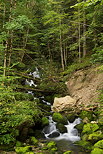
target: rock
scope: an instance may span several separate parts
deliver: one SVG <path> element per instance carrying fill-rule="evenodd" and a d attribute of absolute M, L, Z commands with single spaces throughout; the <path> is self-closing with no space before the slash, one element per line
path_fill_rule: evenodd
<path fill-rule="evenodd" d="M 81 133 L 83 129 L 84 123 L 79 123 L 81 124 L 78 124 L 74 127 L 79 131 L 77 132 Z"/>
<path fill-rule="evenodd" d="M 96 131 L 98 132 L 95 132 L 89 135 L 88 137 L 88 141 L 92 141 L 90 142 L 93 143 L 93 144 L 102 139 L 103 139 L 103 135 L 101 131 Z"/>
<path fill-rule="evenodd" d="M 54 132 L 47 137 L 52 138 L 60 136 L 60 133 L 56 131 L 57 132 Z"/>
<path fill-rule="evenodd" d="M 98 125 L 94 123 L 94 124 L 89 123 L 84 125 L 82 133 L 85 133 L 90 134 L 98 130 L 99 128 L 99 126 Z"/>
<path fill-rule="evenodd" d="M 103 149 L 103 140 L 102 140 L 98 141 L 98 142 L 94 144 L 94 148 L 98 148 Z"/>
<path fill-rule="evenodd" d="M 58 122 L 57 126 L 56 126 L 60 133 L 67 133 L 67 129 L 63 124 L 59 123 Z"/>
<path fill-rule="evenodd" d="M 47 145 L 47 148 L 50 149 L 55 148 L 56 147 L 56 143 L 54 141 L 50 141 Z"/>
<path fill-rule="evenodd" d="M 93 124 L 89 123 L 84 125 L 82 133 L 85 133 L 90 134 L 94 132 L 99 129 L 99 126 L 97 124 Z"/>
<path fill-rule="evenodd" d="M 93 112 L 91 111 L 82 111 L 79 115 L 79 116 L 82 120 L 86 118 L 87 116 L 88 121 L 92 121 L 93 119 Z"/>
<path fill-rule="evenodd" d="M 66 115 L 67 118 L 70 123 L 73 123 L 78 116 L 76 116 L 78 115 L 74 113 L 70 113 Z"/>
<path fill-rule="evenodd" d="M 52 111 L 56 112 L 69 111 L 67 110 L 72 111 L 74 107 L 75 109 L 76 107 L 76 100 L 70 96 L 64 96 L 66 97 L 62 97 L 58 98 L 56 97 L 55 96 L 54 101 L 52 108 Z"/>
<path fill-rule="evenodd" d="M 30 151 L 31 149 L 32 151 L 32 147 L 30 146 L 27 146 L 23 147 L 16 147 L 15 149 L 16 153 L 18 153 L 25 154 L 25 153 Z"/>
<path fill-rule="evenodd" d="M 73 152 L 71 151 L 67 151 L 62 154 L 71 154 Z"/>
<path fill-rule="evenodd" d="M 91 154 L 103 154 L 103 150 L 99 148 L 94 148 L 91 152 Z"/>
<path fill-rule="evenodd" d="M 58 113 L 53 113 L 52 119 L 54 119 L 52 120 L 58 123 L 61 123 L 65 125 L 69 123 L 68 122 L 66 118 L 66 116 L 65 118 L 62 114 Z"/>
<path fill-rule="evenodd" d="M 77 145 L 78 145 L 82 147 L 83 147 L 83 149 L 91 150 L 92 148 L 92 144 L 90 142 L 81 140 L 77 142 L 76 141 Z"/>
<path fill-rule="evenodd" d="M 42 119 L 42 126 L 44 127 L 48 125 L 49 125 L 49 121 L 48 118 L 44 117 Z"/>
<path fill-rule="evenodd" d="M 35 145 L 36 147 L 38 145 L 38 141 L 35 137 L 31 137 L 31 144 Z"/>

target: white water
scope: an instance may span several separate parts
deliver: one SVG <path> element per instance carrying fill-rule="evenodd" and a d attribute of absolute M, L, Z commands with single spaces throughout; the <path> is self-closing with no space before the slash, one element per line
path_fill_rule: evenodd
<path fill-rule="evenodd" d="M 71 124 L 68 120 L 68 124 L 64 126 L 67 128 L 67 133 L 61 134 L 61 132 L 59 137 L 54 137 L 53 140 L 63 140 L 63 139 L 74 142 L 77 141 L 81 140 L 80 139 L 79 135 L 78 137 L 78 133 L 77 129 L 73 128 L 78 124 L 81 123 L 81 119 L 79 118 L 78 118 L 72 123 Z M 44 133 L 46 138 L 48 139 L 50 134 L 54 133 L 55 132 L 59 132 L 56 127 L 56 122 L 53 121 L 51 116 L 50 118 L 49 116 L 49 126 L 46 126 L 43 130 Z"/>

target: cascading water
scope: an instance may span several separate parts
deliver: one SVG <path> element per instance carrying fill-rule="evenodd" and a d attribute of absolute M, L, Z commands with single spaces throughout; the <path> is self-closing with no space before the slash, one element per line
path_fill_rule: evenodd
<path fill-rule="evenodd" d="M 49 118 L 49 125 L 44 128 L 43 131 L 44 134 L 47 139 L 52 138 L 53 136 L 53 140 L 64 140 L 62 139 L 67 140 L 74 142 L 77 141 L 81 140 L 80 139 L 79 135 L 78 137 L 78 132 L 76 128 L 74 128 L 77 124 L 81 123 L 81 119 L 80 118 L 74 119 L 76 120 L 72 123 L 71 124 L 68 120 L 68 124 L 64 126 L 67 128 L 67 133 L 63 133 L 63 134 L 59 132 L 57 128 L 56 127 L 56 122 L 53 121 L 51 115 Z"/>
<path fill-rule="evenodd" d="M 80 118 L 74 119 L 76 120 L 72 123 L 69 122 L 69 120 L 67 125 L 63 125 L 67 128 L 67 132 L 65 133 L 60 133 L 58 129 L 57 130 L 56 125 L 57 123 L 53 121 L 51 116 L 49 116 L 49 125 L 44 128 L 43 131 L 44 134 L 46 139 L 53 140 L 55 140 L 60 153 L 68 150 L 72 150 L 73 152 L 73 154 L 78 154 L 79 152 L 82 154 L 87 154 L 85 153 L 86 152 L 81 153 L 81 148 L 80 150 L 79 147 L 74 144 L 75 141 L 79 141 L 80 139 L 80 135 L 79 137 L 78 132 L 76 128 L 74 127 L 78 124 L 81 123 L 81 119 Z M 33 76 L 34 80 L 36 78 L 40 78 L 39 70 L 36 67 L 36 69 L 32 74 L 31 71 L 29 75 Z M 45 97 L 43 96 L 39 97 L 38 96 L 39 101 L 40 99 L 42 103 L 48 106 L 52 105 L 49 102 L 45 101 Z M 26 84 L 30 86 L 38 87 L 36 86 L 39 86 L 35 84 L 33 80 L 26 80 L 25 83 Z M 35 97 L 35 95 L 32 91 L 28 91 L 28 94 L 30 94 L 34 96 L 34 100 L 35 99 L 37 99 L 37 97 Z"/>

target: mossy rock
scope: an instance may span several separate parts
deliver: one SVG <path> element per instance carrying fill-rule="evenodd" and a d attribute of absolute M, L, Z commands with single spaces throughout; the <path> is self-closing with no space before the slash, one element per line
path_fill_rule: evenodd
<path fill-rule="evenodd" d="M 77 132 L 81 133 L 83 129 L 84 123 L 79 123 L 81 124 L 78 124 L 74 127 L 79 131 Z"/>
<path fill-rule="evenodd" d="M 17 154 L 25 154 L 26 152 L 30 152 L 32 149 L 32 147 L 30 146 L 27 146 L 23 147 L 16 147 L 15 150 Z"/>
<path fill-rule="evenodd" d="M 47 117 L 43 117 L 42 120 L 42 126 L 44 127 L 48 125 L 49 125 L 49 121 Z"/>
<path fill-rule="evenodd" d="M 40 130 L 35 130 L 34 132 L 34 136 L 38 139 L 44 138 L 44 133 Z"/>
<path fill-rule="evenodd" d="M 88 140 L 92 142 L 93 143 L 94 143 L 102 139 L 103 139 L 103 135 L 102 132 L 96 131 L 98 132 L 95 132 L 91 134 L 88 136 Z"/>
<path fill-rule="evenodd" d="M 103 115 L 99 115 L 98 119 L 98 123 L 101 125 L 103 125 Z"/>
<path fill-rule="evenodd" d="M 94 123 L 95 124 L 89 123 L 88 123 L 83 126 L 83 130 L 82 133 L 85 133 L 90 134 L 98 130 L 99 128 L 99 126 L 98 125 Z"/>
<path fill-rule="evenodd" d="M 67 129 L 62 123 L 58 123 L 56 126 L 60 133 L 67 133 Z"/>
<path fill-rule="evenodd" d="M 16 142 L 16 147 L 22 147 L 23 145 L 23 143 L 19 141 Z"/>
<path fill-rule="evenodd" d="M 94 148 L 91 152 L 91 154 L 103 154 L 103 150 L 99 148 Z"/>
<path fill-rule="evenodd" d="M 103 149 L 103 140 L 102 140 L 98 141 L 98 142 L 94 144 L 94 148 L 99 148 Z"/>
<path fill-rule="evenodd" d="M 51 152 L 56 152 L 58 150 L 56 146 L 55 148 L 53 148 L 52 147 Z"/>
<path fill-rule="evenodd" d="M 80 118 L 83 119 L 87 117 L 89 120 L 90 121 L 94 120 L 93 119 L 93 112 L 91 111 L 82 111 L 79 115 Z"/>
<path fill-rule="evenodd" d="M 62 115 L 59 113 L 53 113 L 53 116 L 52 117 L 55 122 L 64 124 L 64 125 L 68 124 L 67 118 Z"/>
<path fill-rule="evenodd" d="M 49 149 L 56 148 L 56 143 L 54 141 L 50 141 L 47 145 L 48 150 Z"/>
<path fill-rule="evenodd" d="M 30 138 L 31 144 L 32 144 L 36 146 L 38 145 L 38 141 L 34 136 Z"/>
<path fill-rule="evenodd" d="M 62 154 L 71 154 L 73 152 L 71 151 L 67 151 Z"/>
<path fill-rule="evenodd" d="M 27 152 L 24 154 L 34 154 L 34 152 L 30 151 L 32 152 Z"/>
<path fill-rule="evenodd" d="M 91 150 L 92 148 L 92 144 L 90 142 L 81 140 L 77 142 L 76 142 L 79 146 L 83 147 L 83 149 Z"/>
<path fill-rule="evenodd" d="M 71 114 L 66 115 L 67 118 L 70 123 L 73 123 L 78 116 L 76 115 L 75 114 L 75 113 Z"/>
<path fill-rule="evenodd" d="M 84 141 L 88 141 L 88 134 L 85 134 L 80 138 Z"/>

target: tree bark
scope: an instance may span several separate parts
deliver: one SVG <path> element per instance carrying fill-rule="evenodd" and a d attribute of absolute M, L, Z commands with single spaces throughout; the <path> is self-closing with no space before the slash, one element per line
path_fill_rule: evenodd
<path fill-rule="evenodd" d="M 79 52 L 79 62 L 81 62 L 81 31 L 80 18 L 80 8 L 78 6 L 78 23 L 79 23 L 78 27 L 78 31 L 79 35 L 78 36 L 78 40 Z"/>
<path fill-rule="evenodd" d="M 61 58 L 61 63 L 63 71 L 64 71 L 64 58 L 63 54 L 62 41 L 62 34 L 60 29 L 60 46 Z"/>
<path fill-rule="evenodd" d="M 86 15 L 85 8 L 83 8 L 83 57 L 87 56 L 86 55 Z M 85 3 L 85 0 L 84 1 Z"/>

